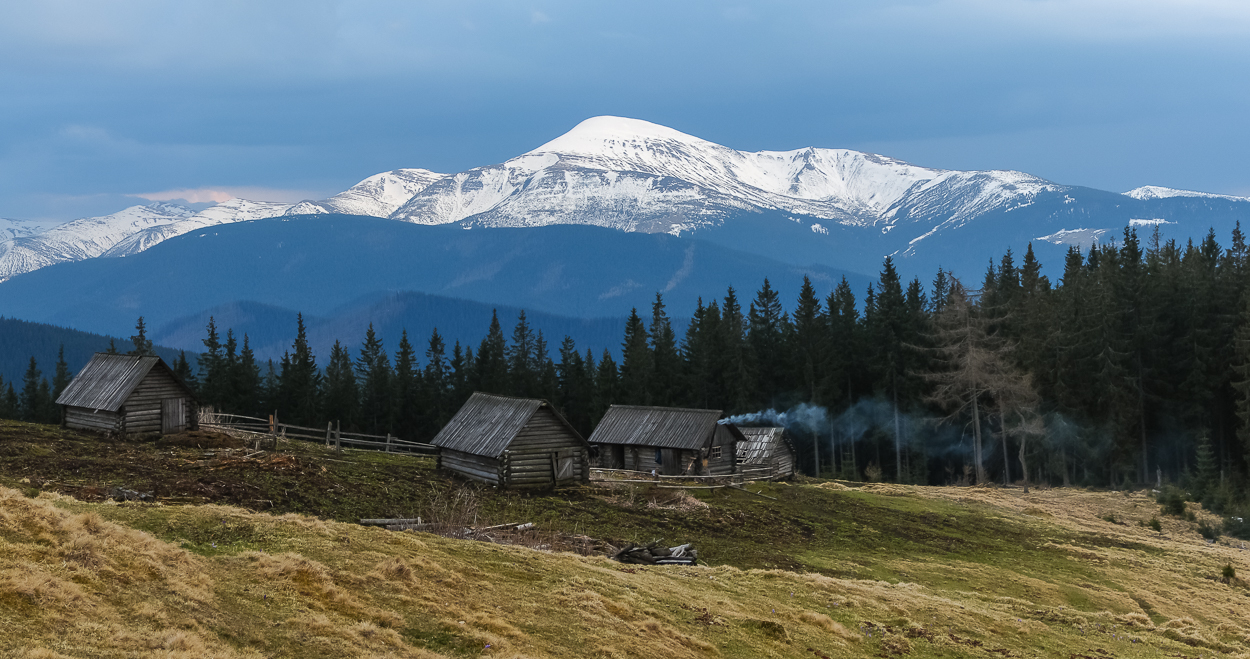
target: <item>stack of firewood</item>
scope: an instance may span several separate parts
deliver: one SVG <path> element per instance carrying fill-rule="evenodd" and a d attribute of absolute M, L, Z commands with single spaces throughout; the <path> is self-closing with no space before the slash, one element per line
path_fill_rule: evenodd
<path fill-rule="evenodd" d="M 629 564 L 671 565 L 695 565 L 698 557 L 696 549 L 689 543 L 673 547 L 663 547 L 658 540 L 645 545 L 630 543 L 612 556 L 613 560 Z"/>

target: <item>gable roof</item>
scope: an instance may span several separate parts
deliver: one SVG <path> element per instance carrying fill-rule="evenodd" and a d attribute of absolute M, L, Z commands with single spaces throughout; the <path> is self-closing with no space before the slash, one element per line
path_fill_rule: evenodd
<path fill-rule="evenodd" d="M 780 450 L 787 450 L 793 452 L 793 447 L 785 436 L 786 429 L 782 427 L 743 427 L 738 429 L 743 435 L 747 441 L 739 444 L 737 448 L 737 458 L 742 462 L 752 464 L 763 461 L 773 456 Z"/>
<path fill-rule="evenodd" d="M 56 404 L 113 412 L 117 412 L 140 383 L 154 368 L 164 368 L 186 392 L 189 397 L 194 398 L 194 394 L 174 375 L 172 370 L 160 357 L 152 356 L 95 353 L 92 358 L 80 371 L 57 399 Z"/>
<path fill-rule="evenodd" d="M 589 438 L 590 443 L 632 445 L 667 448 L 698 449 L 703 447 L 715 429 L 722 414 L 720 410 L 709 410 L 659 407 L 612 405 Z"/>
<path fill-rule="evenodd" d="M 450 421 L 440 430 L 431 443 L 439 447 L 491 458 L 498 457 L 538 411 L 545 408 L 551 412 L 573 436 L 584 443 L 585 439 L 545 400 L 518 398 L 475 392 Z"/>

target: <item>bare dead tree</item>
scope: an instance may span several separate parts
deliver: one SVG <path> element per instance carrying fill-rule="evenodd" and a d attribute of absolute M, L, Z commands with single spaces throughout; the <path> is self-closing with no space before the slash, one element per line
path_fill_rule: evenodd
<path fill-rule="evenodd" d="M 979 313 L 969 294 L 953 277 L 949 301 L 935 317 L 933 342 L 937 360 L 945 367 L 924 376 L 936 385 L 926 400 L 946 411 L 945 422 L 958 422 L 970 416 L 968 423 L 972 426 L 974 466 L 978 485 L 988 482 L 984 461 L 983 419 L 996 410 L 1000 419 L 1005 462 L 1008 432 L 1026 437 L 1040 427 L 1036 412 L 1038 398 L 1029 378 L 1013 366 L 1008 356 L 1014 347 L 987 331 L 988 323 Z M 1027 474 L 1027 465 L 1022 443 L 1021 461 Z M 1009 468 L 1004 471 L 1004 478 L 1008 478 Z"/>

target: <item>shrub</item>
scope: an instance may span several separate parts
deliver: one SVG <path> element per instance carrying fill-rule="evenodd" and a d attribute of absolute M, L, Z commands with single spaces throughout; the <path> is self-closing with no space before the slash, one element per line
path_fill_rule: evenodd
<path fill-rule="evenodd" d="M 1230 564 L 1226 564 L 1222 570 L 1222 576 L 1225 582 L 1232 582 L 1236 577 L 1236 571 L 1234 567 Z"/>
<path fill-rule="evenodd" d="M 1230 515 L 1224 518 L 1222 527 L 1223 533 L 1244 540 L 1250 540 L 1250 523 L 1247 522 L 1245 515 L 1247 515 L 1246 511 L 1237 511 L 1239 515 Z"/>
<path fill-rule="evenodd" d="M 1102 520 L 1115 524 L 1119 523 L 1117 519 L 1113 513 L 1109 513 L 1101 517 Z"/>
<path fill-rule="evenodd" d="M 1147 525 L 1153 530 L 1157 532 L 1162 532 L 1161 524 L 1157 516 L 1151 518 Z"/>
<path fill-rule="evenodd" d="M 1185 505 L 1185 497 L 1182 491 L 1174 486 L 1168 485 L 1163 488 L 1156 497 L 1156 502 L 1162 506 L 1162 513 L 1179 517 L 1184 517 L 1186 512 Z"/>
<path fill-rule="evenodd" d="M 1220 536 L 1220 529 L 1216 526 L 1208 525 L 1206 521 L 1204 520 L 1198 523 L 1197 530 L 1205 539 L 1212 541 L 1218 540 Z"/>

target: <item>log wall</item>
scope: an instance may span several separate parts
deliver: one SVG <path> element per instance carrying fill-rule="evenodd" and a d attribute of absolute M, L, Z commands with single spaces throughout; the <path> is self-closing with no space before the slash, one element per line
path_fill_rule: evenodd
<path fill-rule="evenodd" d="M 588 448 L 584 441 L 559 420 L 549 408 L 545 406 L 538 409 L 509 445 L 504 457 L 505 463 L 504 478 L 506 486 L 544 486 L 555 484 L 553 453 L 558 458 L 572 458 L 574 481 L 587 482 L 589 475 L 589 461 Z"/>
<path fill-rule="evenodd" d="M 117 413 L 105 411 L 95 411 L 87 408 L 64 406 L 64 425 L 68 428 L 108 433 L 120 430 L 121 418 Z"/>
<path fill-rule="evenodd" d="M 444 448 L 440 452 L 439 467 L 456 473 L 466 478 L 491 485 L 499 485 L 501 481 L 500 475 L 502 467 L 500 460 Z"/>
<path fill-rule="evenodd" d="M 707 475 L 727 475 L 735 473 L 736 465 L 736 438 L 729 429 L 722 425 L 717 424 L 709 447 L 720 447 L 720 458 L 711 457 L 711 452 L 708 453 L 707 466 Z"/>
<path fill-rule="evenodd" d="M 127 433 L 138 433 L 161 432 L 161 400 L 168 398 L 184 398 L 188 399 L 184 409 L 187 417 L 183 425 L 192 429 L 197 416 L 194 411 L 195 405 L 184 388 L 175 380 L 173 376 L 162 368 L 156 367 L 151 370 L 126 400 L 121 410 L 123 424 L 121 431 Z"/>

